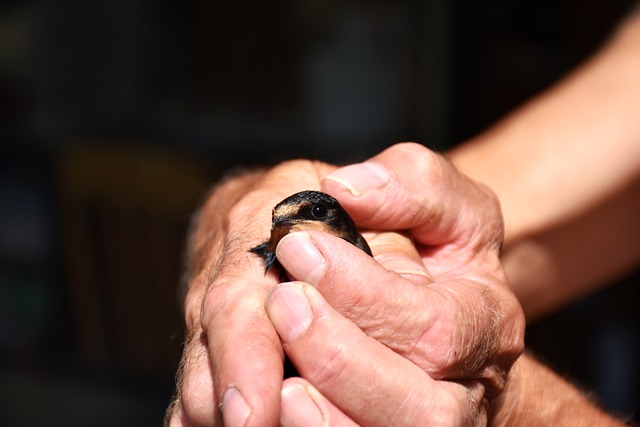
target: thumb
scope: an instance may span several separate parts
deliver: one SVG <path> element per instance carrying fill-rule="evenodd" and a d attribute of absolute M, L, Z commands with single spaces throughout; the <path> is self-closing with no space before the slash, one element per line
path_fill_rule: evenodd
<path fill-rule="evenodd" d="M 497 197 L 487 188 L 471 180 L 458 171 L 446 158 L 416 143 L 401 143 L 390 147 L 381 153 L 362 163 L 350 165 L 333 171 L 322 180 L 322 190 L 337 198 L 359 226 L 380 230 L 409 230 L 418 243 L 431 246 L 437 246 L 454 243 L 462 247 L 472 243 L 494 247 L 502 242 L 503 224 Z"/>

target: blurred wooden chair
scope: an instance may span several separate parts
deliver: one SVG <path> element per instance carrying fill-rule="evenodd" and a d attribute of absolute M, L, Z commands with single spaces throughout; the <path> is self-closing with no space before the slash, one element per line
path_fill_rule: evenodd
<path fill-rule="evenodd" d="M 212 168 L 201 159 L 158 148 L 121 143 L 80 143 L 67 146 L 58 159 L 61 208 L 61 237 L 74 322 L 78 354 L 82 363 L 97 369 L 117 369 L 132 374 L 161 379 L 172 378 L 178 365 L 182 335 L 182 322 L 177 299 L 177 288 L 182 267 L 183 249 L 188 221 L 213 179 Z"/>

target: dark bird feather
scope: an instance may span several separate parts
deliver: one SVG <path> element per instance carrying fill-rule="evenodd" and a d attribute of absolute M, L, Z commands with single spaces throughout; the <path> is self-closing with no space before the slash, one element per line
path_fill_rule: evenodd
<path fill-rule="evenodd" d="M 265 265 L 265 274 L 275 265 L 279 265 L 275 255 L 275 250 L 282 237 L 291 232 L 313 229 L 330 233 L 344 239 L 362 250 L 371 256 L 371 251 L 366 241 L 360 234 L 352 219 L 335 198 L 325 193 L 317 191 L 303 191 L 292 195 L 283 200 L 274 207 L 272 213 L 272 225 L 270 239 L 250 249 L 251 252 L 261 256 Z"/>

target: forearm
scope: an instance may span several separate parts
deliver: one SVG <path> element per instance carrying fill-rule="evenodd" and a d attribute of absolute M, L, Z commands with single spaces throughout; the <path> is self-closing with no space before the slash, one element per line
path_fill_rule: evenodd
<path fill-rule="evenodd" d="M 630 186 L 601 205 L 569 222 L 513 243 L 504 250 L 502 260 L 513 290 L 519 298 L 529 321 L 538 319 L 596 290 L 612 283 L 632 271 L 640 264 L 640 219 L 640 178 Z"/>
<path fill-rule="evenodd" d="M 640 167 L 640 77 L 640 17 L 636 12 L 615 34 L 599 53 L 559 83 L 482 134 L 451 152 L 451 158 L 466 174 L 490 186 L 499 196 L 504 211 L 507 243 L 521 236 L 531 234 L 567 219 L 579 212 L 592 206 L 636 176 Z"/>
<path fill-rule="evenodd" d="M 513 366 L 508 384 L 505 393 L 500 397 L 501 401 L 500 411 L 496 416 L 494 425 L 499 426 L 522 425 L 540 425 L 570 427 L 575 426 L 621 426 L 625 424 L 614 418 L 603 411 L 585 394 L 528 354 L 524 354 Z"/>
<path fill-rule="evenodd" d="M 488 131 L 451 152 L 451 158 L 465 173 L 491 187 L 499 195 L 505 220 L 505 269 L 529 319 L 539 317 L 627 272 L 640 261 L 640 249 L 637 241 L 640 192 L 640 77 L 640 16 L 636 13 L 617 32 L 598 54 L 571 75 Z"/>

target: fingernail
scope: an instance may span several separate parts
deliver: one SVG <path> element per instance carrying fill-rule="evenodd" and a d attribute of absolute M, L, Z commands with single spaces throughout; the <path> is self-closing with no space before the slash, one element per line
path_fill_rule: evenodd
<path fill-rule="evenodd" d="M 390 181 L 390 175 L 388 170 L 381 165 L 375 162 L 362 162 L 364 163 L 354 164 L 338 169 L 325 177 L 324 180 L 332 180 L 338 183 L 347 189 L 353 196 L 358 196 L 367 191 L 372 190 L 379 189 L 385 186 Z"/>
<path fill-rule="evenodd" d="M 287 272 L 294 278 L 308 283 L 312 285 L 317 284 L 322 277 L 326 266 L 326 262 L 324 257 L 315 244 L 308 233 L 302 232 L 287 234 L 279 243 L 276 249 L 276 256 Z"/>
<path fill-rule="evenodd" d="M 286 343 L 292 342 L 305 333 L 311 323 L 312 317 L 312 311 L 309 303 L 302 289 L 298 285 L 287 283 L 276 286 L 273 290 L 268 298 L 266 306 L 267 313 L 271 321 L 282 340 Z"/>
<path fill-rule="evenodd" d="M 302 425 L 311 427 L 316 426 L 323 426 L 325 422 L 323 414 L 318 406 L 313 399 L 302 386 L 295 385 L 286 388 L 282 393 L 281 424 L 283 427 L 294 426 L 298 426 Z"/>
<path fill-rule="evenodd" d="M 229 387 L 224 393 L 221 405 L 221 409 L 225 426 L 244 426 L 251 412 L 250 408 L 247 404 L 244 398 L 237 388 L 233 387 Z"/>

